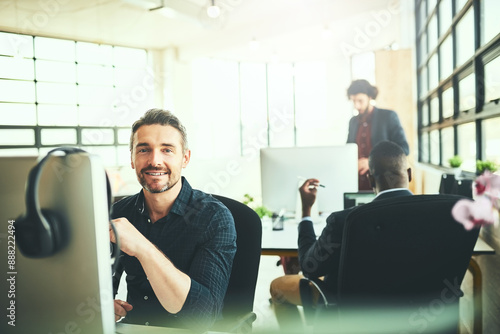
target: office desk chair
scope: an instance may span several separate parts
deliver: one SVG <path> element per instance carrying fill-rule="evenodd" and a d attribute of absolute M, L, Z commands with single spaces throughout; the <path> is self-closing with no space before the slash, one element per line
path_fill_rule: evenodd
<path fill-rule="evenodd" d="M 465 274 L 480 230 L 467 231 L 451 217 L 452 206 L 462 197 L 454 195 L 415 195 L 370 202 L 353 210 L 347 217 L 343 234 L 338 275 L 338 291 L 333 298 L 321 289 L 321 282 L 301 281 L 301 296 L 307 320 L 314 323 L 316 329 L 331 333 L 336 328 L 341 333 L 457 333 L 458 323 L 458 301 L 463 294 L 460 287 Z M 319 289 L 319 304 L 313 305 L 311 287 Z"/>
<path fill-rule="evenodd" d="M 261 220 L 254 210 L 242 203 L 232 199 L 218 195 L 212 195 L 217 199 L 223 203 L 231 212 L 234 218 L 237 236 L 237 250 L 233 262 L 232 270 L 225 298 L 222 312 L 223 320 L 216 323 L 213 330 L 235 333 L 250 333 L 252 330 L 252 325 L 256 318 L 256 314 L 253 311 L 254 299 L 261 254 L 261 247 L 262 231 Z"/>

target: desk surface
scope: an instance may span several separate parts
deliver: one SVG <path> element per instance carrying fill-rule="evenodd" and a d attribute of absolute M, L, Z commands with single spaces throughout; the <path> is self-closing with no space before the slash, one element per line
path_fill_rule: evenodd
<path fill-rule="evenodd" d="M 139 325 L 120 323 L 116 323 L 116 329 L 115 333 L 118 334 L 178 334 L 191 334 L 194 332 L 186 329 L 162 327 L 150 326 Z M 223 334 L 223 332 L 206 331 L 202 334 Z"/>
<path fill-rule="evenodd" d="M 262 255 L 294 256 L 297 256 L 298 224 L 299 222 L 293 219 L 289 219 L 284 222 L 284 229 L 277 231 L 272 230 L 272 222 L 269 220 L 263 220 L 262 223 L 263 228 L 262 241 Z M 495 250 L 486 243 L 483 239 L 479 238 L 474 248 L 473 255 L 478 255 L 495 254 Z M 317 236 L 319 236 L 326 225 L 326 220 L 323 218 L 321 222 L 315 222 L 313 225 Z"/>

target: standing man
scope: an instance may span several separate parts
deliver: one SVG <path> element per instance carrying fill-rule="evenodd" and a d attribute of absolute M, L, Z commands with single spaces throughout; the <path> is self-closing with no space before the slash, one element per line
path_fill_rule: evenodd
<path fill-rule="evenodd" d="M 346 219 L 348 215 L 355 207 L 332 213 L 326 220 L 326 226 L 317 239 L 311 218 L 311 209 L 316 199 L 319 180 L 315 179 L 307 179 L 299 189 L 302 203 L 302 220 L 298 227 L 298 246 L 299 262 L 304 276 L 311 278 L 324 278 L 324 291 L 330 294 L 335 294 L 337 290 L 337 280 L 343 232 Z M 395 197 L 412 195 L 408 188 L 411 177 L 411 170 L 408 166 L 406 155 L 400 146 L 392 142 L 383 141 L 375 145 L 369 156 L 369 173 L 367 178 L 372 185 L 374 190 L 377 195 L 374 201 Z M 286 275 L 276 278 L 271 282 L 270 291 L 275 312 L 278 322 L 283 333 L 303 333 L 302 322 L 296 306 L 302 304 L 300 296 L 299 283 L 303 275 Z"/>
<path fill-rule="evenodd" d="M 123 318 L 124 322 L 146 325 L 190 328 L 203 331 L 209 329 L 220 315 L 236 249 L 236 234 L 232 215 L 224 205 L 210 195 L 193 189 L 181 174 L 181 170 L 188 165 L 191 154 L 187 144 L 186 129 L 172 113 L 159 109 L 150 109 L 133 125 L 130 142 L 131 164 L 142 187 L 141 191 L 114 204 L 112 214 L 123 253 L 119 265 L 127 274 L 127 301 L 115 300 L 115 321 Z M 114 274 L 115 293 L 120 280 L 121 271 Z M 116 242 L 115 233 L 110 229 L 111 242 Z"/>
<path fill-rule="evenodd" d="M 378 96 L 378 91 L 377 87 L 373 86 L 366 80 L 354 80 L 347 90 L 347 97 L 352 101 L 355 108 L 360 114 L 351 118 L 349 125 L 347 143 L 356 143 L 358 146 L 358 184 L 359 190 L 372 190 L 367 177 L 368 167 L 368 157 L 372 147 L 381 141 L 387 140 L 397 143 L 408 156 L 409 152 L 409 146 L 403 129 L 397 114 L 391 110 L 377 108 L 371 103 Z"/>

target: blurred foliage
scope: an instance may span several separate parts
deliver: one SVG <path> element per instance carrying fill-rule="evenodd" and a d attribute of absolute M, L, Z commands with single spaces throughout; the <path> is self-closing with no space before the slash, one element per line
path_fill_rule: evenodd
<path fill-rule="evenodd" d="M 254 203 L 254 198 L 248 194 L 245 194 L 242 203 L 249 206 L 258 214 L 260 218 L 263 218 L 265 216 L 272 217 L 272 211 L 271 211 L 264 206 L 262 205 L 254 207 L 252 207 L 251 203 Z"/>

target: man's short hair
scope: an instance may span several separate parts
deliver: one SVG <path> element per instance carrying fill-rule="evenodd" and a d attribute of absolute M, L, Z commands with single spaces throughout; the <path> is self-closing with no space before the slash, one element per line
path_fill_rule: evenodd
<path fill-rule="evenodd" d="M 384 175 L 388 173 L 401 175 L 405 169 L 406 171 L 406 155 L 402 148 L 394 142 L 388 141 L 381 141 L 372 148 L 369 157 L 369 167 L 371 175 L 375 177 Z"/>
<path fill-rule="evenodd" d="M 144 115 L 132 125 L 132 131 L 130 139 L 130 152 L 133 148 L 133 141 L 134 135 L 141 126 L 146 125 L 153 125 L 157 124 L 162 125 L 168 125 L 173 127 L 179 131 L 181 135 L 181 142 L 184 153 L 188 149 L 187 132 L 185 128 L 180 121 L 174 114 L 167 110 L 157 108 L 153 108 L 146 111 Z"/>
<path fill-rule="evenodd" d="M 347 90 L 347 96 L 349 100 L 350 96 L 360 94 L 360 93 L 368 95 L 370 98 L 374 99 L 377 97 L 378 93 L 378 88 L 374 86 L 371 85 L 368 81 L 363 79 L 358 79 L 360 80 L 354 80 L 350 85 Z"/>

